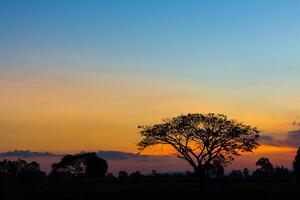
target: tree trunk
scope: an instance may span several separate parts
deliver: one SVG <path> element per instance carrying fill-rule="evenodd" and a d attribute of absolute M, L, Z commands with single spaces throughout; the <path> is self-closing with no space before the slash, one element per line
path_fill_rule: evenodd
<path fill-rule="evenodd" d="M 208 176 L 204 166 L 200 166 L 196 168 L 195 167 L 194 172 L 195 176 L 199 178 L 201 183 L 204 184 L 207 182 Z"/>

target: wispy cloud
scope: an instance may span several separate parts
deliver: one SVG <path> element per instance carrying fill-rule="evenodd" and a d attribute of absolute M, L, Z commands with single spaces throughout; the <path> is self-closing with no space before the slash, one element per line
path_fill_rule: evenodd
<path fill-rule="evenodd" d="M 27 150 L 14 150 L 12 151 L 2 152 L 1 151 L 0 156 L 5 157 L 21 157 L 19 158 L 28 157 L 45 157 L 58 156 L 54 154 L 49 152 L 34 152 Z"/>
<path fill-rule="evenodd" d="M 292 125 L 297 126 L 299 126 L 300 128 L 300 122 L 298 121 L 294 121 L 293 120 Z"/>
<path fill-rule="evenodd" d="M 275 146 L 284 146 L 298 148 L 300 145 L 300 128 L 299 130 L 291 131 L 287 133 L 283 139 L 278 139 L 273 136 L 269 135 L 265 135 L 261 136 L 262 142 L 264 144 Z"/>
<path fill-rule="evenodd" d="M 99 151 L 97 152 L 98 156 L 107 160 L 127 160 L 129 159 L 138 161 L 142 162 L 153 161 L 160 161 L 162 157 L 162 156 L 142 155 L 140 155 L 133 153 L 118 151 L 114 151 L 109 150 L 105 151 Z M 4 158 L 14 157 L 19 158 L 40 157 L 61 157 L 67 154 L 56 154 L 48 152 L 37 152 L 26 150 L 12 150 L 14 151 L 0 152 L 0 157 L 6 157 Z M 80 153 L 85 153 L 85 151 L 81 151 Z"/>
<path fill-rule="evenodd" d="M 146 155 L 140 155 L 132 153 L 123 152 L 119 151 L 99 151 L 97 154 L 101 157 L 105 159 L 115 159 L 119 160 L 134 159 L 149 159 L 150 156 Z"/>

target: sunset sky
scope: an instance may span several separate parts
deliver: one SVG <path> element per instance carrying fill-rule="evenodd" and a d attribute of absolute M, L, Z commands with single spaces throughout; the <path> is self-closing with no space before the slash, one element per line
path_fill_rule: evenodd
<path fill-rule="evenodd" d="M 158 123 L 163 118 L 189 113 L 223 113 L 234 119 L 259 128 L 261 132 L 263 145 L 257 153 L 277 154 L 274 159 L 291 152 L 300 144 L 300 13 L 300 1 L 294 0 L 168 0 L 86 0 L 0 0 L 0 151 L 7 151 L 17 149 L 38 151 L 67 152 L 110 150 L 137 152 L 136 143 L 140 140 L 137 125 Z"/>

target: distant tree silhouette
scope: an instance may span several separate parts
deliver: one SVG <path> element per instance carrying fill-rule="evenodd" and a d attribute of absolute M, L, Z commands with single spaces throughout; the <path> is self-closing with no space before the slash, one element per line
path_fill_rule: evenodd
<path fill-rule="evenodd" d="M 232 170 L 230 174 L 228 176 L 233 179 L 240 179 L 244 176 L 242 176 L 242 171 L 240 170 Z"/>
<path fill-rule="evenodd" d="M 268 158 L 261 158 L 256 162 L 256 166 L 259 166 L 261 170 L 266 171 L 270 173 L 273 173 L 273 169 L 274 169 L 272 164 L 271 163 Z"/>
<path fill-rule="evenodd" d="M 293 175 L 296 181 L 299 182 L 300 182 L 300 146 L 297 151 L 297 153 L 294 160 L 293 165 Z"/>
<path fill-rule="evenodd" d="M 11 180 L 26 181 L 34 181 L 39 179 L 45 177 L 45 172 L 41 171 L 40 168 L 39 164 L 36 162 L 32 162 L 28 163 L 24 160 L 19 159 L 14 161 L 6 160 L 0 161 L 0 179 L 3 180 L 8 180 L 13 181 Z"/>
<path fill-rule="evenodd" d="M 136 171 L 132 173 L 128 176 L 131 178 L 140 178 L 144 176 L 140 173 L 142 172 Z"/>
<path fill-rule="evenodd" d="M 275 167 L 274 170 L 274 176 L 275 178 L 283 180 L 284 179 L 289 179 L 290 177 L 290 173 L 289 169 L 286 168 L 282 166 L 280 167 Z"/>
<path fill-rule="evenodd" d="M 248 168 L 244 168 L 243 171 L 243 176 L 247 178 L 248 177 L 250 176 L 250 172 Z"/>
<path fill-rule="evenodd" d="M 210 114 L 192 114 L 182 115 L 170 119 L 166 119 L 160 124 L 139 126 L 142 139 L 138 144 L 139 150 L 142 151 L 148 147 L 156 145 L 171 145 L 176 151 L 178 157 L 187 161 L 191 165 L 194 170 L 195 174 L 203 178 L 207 177 L 208 168 L 215 163 L 224 166 L 234 160 L 234 156 L 240 155 L 240 152 L 250 152 L 259 146 L 257 141 L 259 137 L 259 132 L 257 128 L 253 128 L 247 125 L 228 119 L 225 115 L 209 113 Z"/>
<path fill-rule="evenodd" d="M 120 171 L 118 174 L 118 178 L 119 178 L 123 179 L 128 177 L 128 173 L 125 171 Z"/>
<path fill-rule="evenodd" d="M 104 177 L 104 176 L 107 172 L 108 166 L 107 161 L 103 159 L 98 157 L 96 153 L 82 153 L 84 154 L 71 155 L 67 155 L 63 157 L 59 163 L 56 163 L 52 165 L 52 170 L 50 174 L 50 175 L 55 176 L 66 178 L 74 177 L 87 178 L 99 178 Z"/>
<path fill-rule="evenodd" d="M 154 168 L 152 171 L 151 169 L 151 174 L 150 175 L 154 177 L 159 175 L 159 173 L 157 173 L 157 172 Z"/>
<path fill-rule="evenodd" d="M 256 162 L 256 166 L 260 167 L 259 168 L 253 172 L 253 176 L 259 178 L 271 178 L 273 175 L 274 168 L 272 164 L 271 163 L 268 158 L 261 158 Z"/>
<path fill-rule="evenodd" d="M 112 179 L 116 178 L 112 173 L 108 173 L 106 176 L 107 178 Z"/>
<path fill-rule="evenodd" d="M 186 177 L 190 177 L 194 175 L 193 172 L 189 171 L 186 171 L 185 174 Z"/>

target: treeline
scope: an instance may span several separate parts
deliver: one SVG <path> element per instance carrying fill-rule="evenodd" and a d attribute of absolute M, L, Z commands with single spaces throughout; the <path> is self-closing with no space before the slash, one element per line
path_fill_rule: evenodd
<path fill-rule="evenodd" d="M 108 167 L 107 161 L 97 156 L 97 153 L 81 153 L 83 154 L 67 155 L 62 158 L 61 161 L 52 165 L 52 170 L 48 175 L 40 169 L 40 165 L 36 162 L 28 162 L 20 159 L 12 161 L 13 160 L 6 160 L 0 161 L 0 183 L 13 182 L 26 182 L 49 181 L 72 181 L 95 180 L 126 180 L 149 179 L 157 178 L 162 179 L 173 177 L 179 178 L 177 177 L 197 178 L 196 174 L 189 171 L 182 173 L 159 173 L 155 170 L 148 174 L 143 174 L 138 171 L 131 173 L 124 171 L 120 171 L 116 176 L 111 173 L 107 173 Z M 275 168 L 268 158 L 260 158 L 256 163 L 257 169 L 251 173 L 249 169 L 245 168 L 241 170 L 233 170 L 229 173 L 225 175 L 223 166 L 212 166 L 208 168 L 206 173 L 211 180 L 228 180 L 232 181 L 241 180 L 268 181 L 300 181 L 300 147 L 293 163 L 293 170 L 290 170 L 282 166 Z"/>

